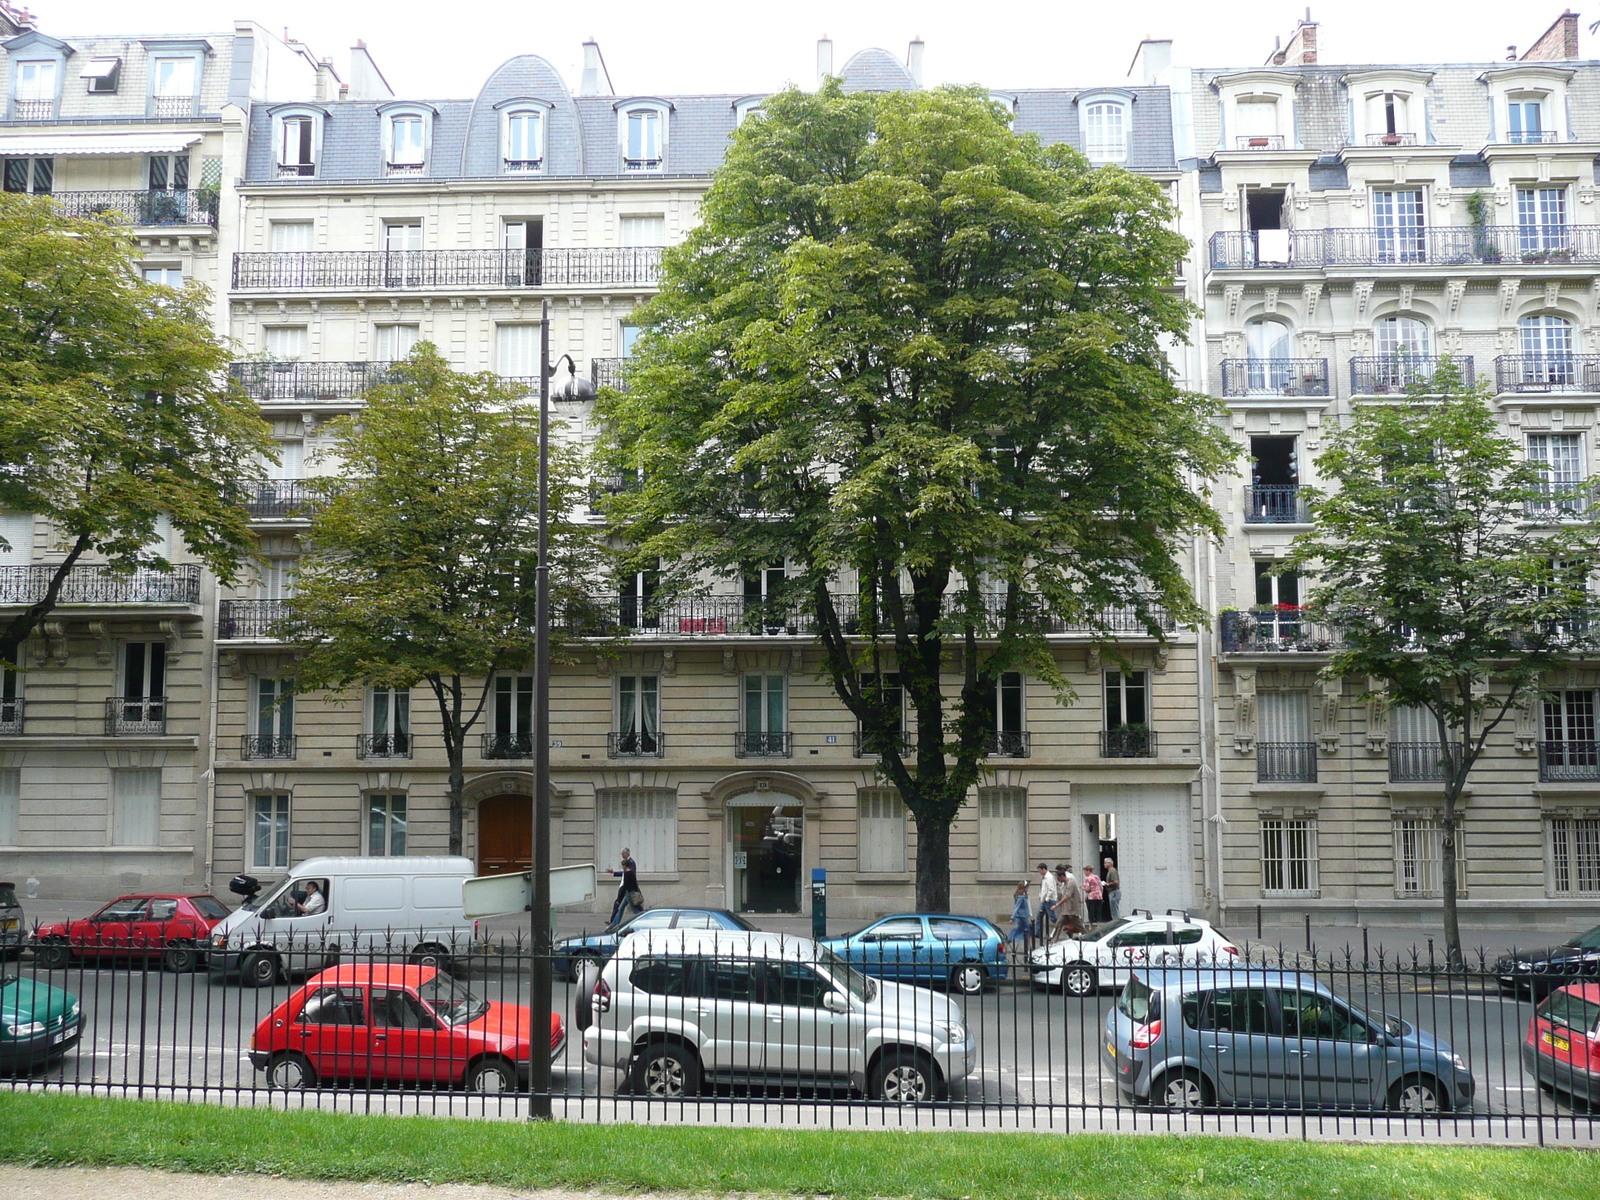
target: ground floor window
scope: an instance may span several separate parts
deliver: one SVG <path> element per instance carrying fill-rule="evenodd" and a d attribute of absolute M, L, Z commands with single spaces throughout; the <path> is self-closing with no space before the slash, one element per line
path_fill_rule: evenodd
<path fill-rule="evenodd" d="M 154 846 L 160 843 L 161 772 L 159 768 L 116 769 L 113 773 L 113 844 L 125 846 Z"/>
<path fill-rule="evenodd" d="M 619 864 L 623 847 L 629 848 L 641 874 L 672 874 L 677 872 L 677 797 L 672 789 L 637 788 L 601 791 L 596 794 L 596 863 L 601 871 Z"/>
<path fill-rule="evenodd" d="M 1600 820 L 1586 819 L 1552 818 L 1547 823 L 1547 865 L 1550 894 L 1554 896 L 1600 896 Z"/>
<path fill-rule="evenodd" d="M 858 794 L 858 869 L 864 873 L 900 874 L 906 870 L 905 809 L 897 790 L 892 788 L 862 788 Z"/>
<path fill-rule="evenodd" d="M 1289 819 L 1272 817 L 1261 820 L 1261 882 L 1263 896 L 1314 895 L 1317 888 L 1317 857 L 1316 822 L 1310 819 Z"/>
<path fill-rule="evenodd" d="M 1393 823 L 1395 882 L 1396 895 L 1402 898 L 1437 898 L 1443 895 L 1442 851 L 1443 825 L 1438 818 L 1395 818 Z M 1458 822 L 1456 830 L 1456 887 L 1458 896 L 1466 895 L 1468 874 L 1463 834 Z"/>
<path fill-rule="evenodd" d="M 287 869 L 289 861 L 290 798 L 287 793 L 254 794 L 249 798 L 250 808 L 250 866 L 257 869 L 272 870 Z"/>
<path fill-rule="evenodd" d="M 20 768 L 0 768 L 0 845 L 17 845 L 20 841 Z"/>
<path fill-rule="evenodd" d="M 984 874 L 1023 876 L 1027 867 L 1027 793 L 1025 788 L 995 787 L 979 789 L 979 871 Z"/>
<path fill-rule="evenodd" d="M 403 793 L 372 793 L 367 795 L 367 853 L 376 856 L 403 856 L 406 852 L 407 812 L 407 796 Z"/>

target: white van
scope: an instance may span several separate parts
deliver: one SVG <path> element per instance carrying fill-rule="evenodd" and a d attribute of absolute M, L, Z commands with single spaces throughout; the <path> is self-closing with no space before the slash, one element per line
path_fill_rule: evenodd
<path fill-rule="evenodd" d="M 215 976 L 238 974 L 244 986 L 269 986 L 285 974 L 320 970 L 338 962 L 342 953 L 378 956 L 402 955 L 415 964 L 445 966 L 453 949 L 460 951 L 471 941 L 475 924 L 463 916 L 463 883 L 474 875 L 473 863 L 464 857 L 331 857 L 308 859 L 292 869 L 284 880 L 262 892 L 250 876 L 238 876 L 229 887 L 247 898 L 242 906 L 213 928 L 207 952 L 208 970 Z"/>

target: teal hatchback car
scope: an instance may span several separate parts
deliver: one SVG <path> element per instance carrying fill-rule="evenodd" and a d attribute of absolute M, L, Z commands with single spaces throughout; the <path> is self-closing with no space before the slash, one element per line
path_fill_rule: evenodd
<path fill-rule="evenodd" d="M 77 1044 L 82 1035 L 83 1019 L 79 1002 L 71 993 L 36 980 L 7 975 L 0 977 L 0 1072 L 28 1071 L 62 1056 Z"/>
<path fill-rule="evenodd" d="M 912 913 L 887 916 L 853 933 L 821 941 L 821 945 L 867 976 L 912 983 L 939 983 L 963 995 L 978 995 L 988 981 L 1007 978 L 1007 938 L 994 924 L 979 916 Z"/>

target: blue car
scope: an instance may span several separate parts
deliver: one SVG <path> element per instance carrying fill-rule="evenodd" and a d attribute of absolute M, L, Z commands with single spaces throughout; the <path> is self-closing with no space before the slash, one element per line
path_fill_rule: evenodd
<path fill-rule="evenodd" d="M 572 937 L 560 940 L 554 948 L 554 970 L 577 982 L 585 961 L 602 965 L 610 959 L 622 939 L 631 934 L 642 931 L 674 929 L 722 929 L 754 932 L 755 928 L 736 913 L 723 909 L 683 908 L 655 908 L 636 915 L 622 924 L 595 935 Z"/>
<path fill-rule="evenodd" d="M 822 945 L 867 975 L 899 981 L 943 983 L 960 995 L 979 994 L 988 980 L 1003 980 L 1007 974 L 1006 937 L 993 923 L 981 917 L 945 914 L 899 914 L 883 918 L 851 934 L 822 941 Z"/>

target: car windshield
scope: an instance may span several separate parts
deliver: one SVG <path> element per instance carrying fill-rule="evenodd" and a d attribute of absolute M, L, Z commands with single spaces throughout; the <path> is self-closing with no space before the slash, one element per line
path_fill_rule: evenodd
<path fill-rule="evenodd" d="M 756 927 L 737 914 L 730 912 L 725 912 L 721 914 L 725 919 L 731 920 L 738 929 L 751 932 L 759 932 Z"/>
<path fill-rule="evenodd" d="M 19 907 L 13 884 L 0 884 L 0 907 Z"/>
<path fill-rule="evenodd" d="M 1570 939 L 1565 944 L 1566 946 L 1587 949 L 1600 949 L 1600 926 L 1597 926 Z"/>
<path fill-rule="evenodd" d="M 221 920 L 229 916 L 228 911 L 222 903 L 213 897 L 209 896 L 190 897 L 193 906 L 204 918 L 211 920 Z"/>
<path fill-rule="evenodd" d="M 489 1004 L 474 994 L 471 989 L 442 970 L 418 989 L 420 996 L 440 1019 L 450 1025 L 465 1025 L 485 1015 L 489 1010 Z"/>
<path fill-rule="evenodd" d="M 1551 994 L 1539 1007 L 1537 1015 L 1552 1024 L 1585 1033 L 1600 1026 L 1600 1005 L 1564 989 Z"/>
<path fill-rule="evenodd" d="M 819 947 L 819 961 L 828 971 L 836 983 L 844 986 L 851 996 L 868 1003 L 877 996 L 878 986 L 875 981 L 857 971 L 831 951 L 824 947 Z"/>
<path fill-rule="evenodd" d="M 1095 925 L 1083 936 L 1089 940 L 1099 940 L 1130 924 L 1130 919 L 1120 918 L 1112 921 Z"/>
<path fill-rule="evenodd" d="M 287 878 L 276 887 L 264 893 L 259 893 L 246 899 L 241 907 L 246 911 L 253 911 L 270 908 L 279 898 L 291 888 L 295 881 Z"/>

